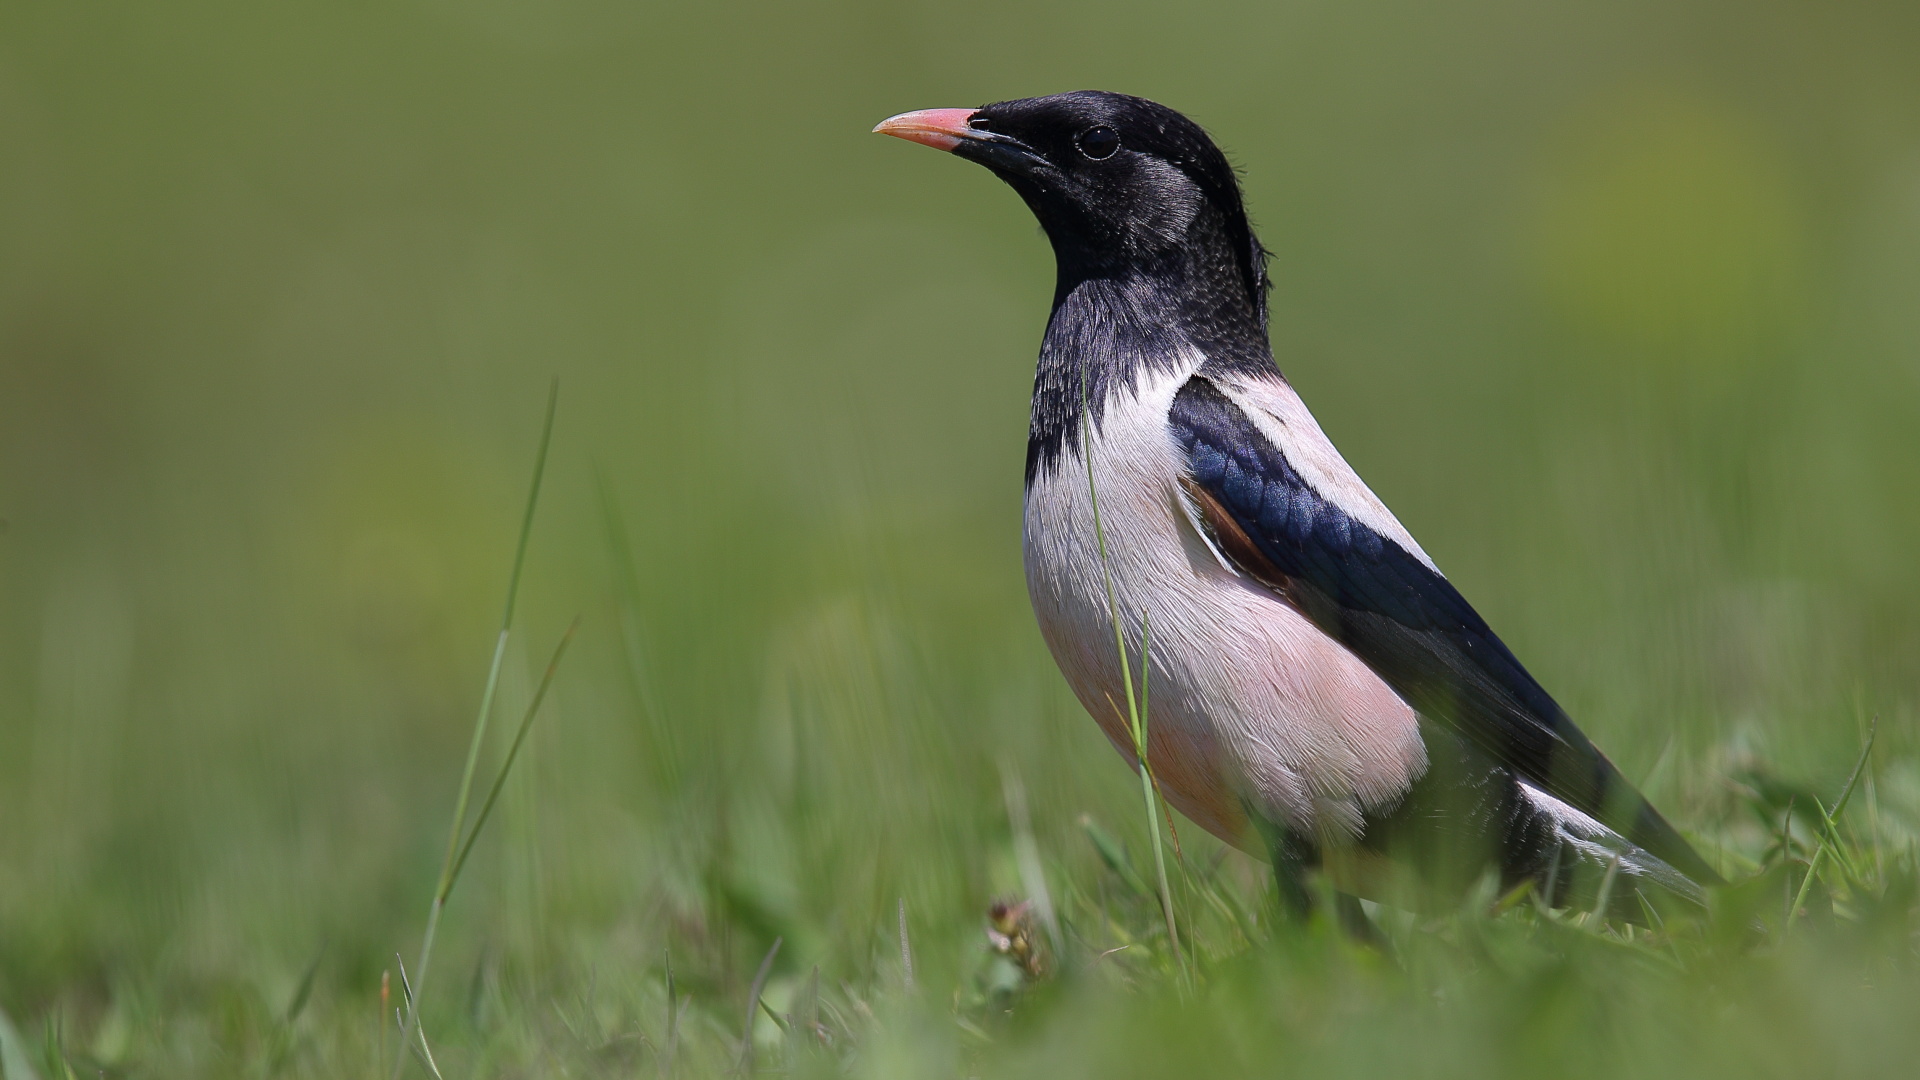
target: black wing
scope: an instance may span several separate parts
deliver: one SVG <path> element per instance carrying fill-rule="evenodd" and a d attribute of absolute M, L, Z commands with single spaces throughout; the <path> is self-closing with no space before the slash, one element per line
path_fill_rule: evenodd
<path fill-rule="evenodd" d="M 1217 546 L 1240 570 L 1277 591 L 1326 633 L 1345 644 L 1420 714 L 1455 731 L 1525 780 L 1593 817 L 1680 871 L 1706 884 L 1719 883 L 1719 877 L 1595 747 L 1446 579 L 1392 539 L 1362 523 L 1309 484 L 1245 413 L 1205 376 L 1195 376 L 1177 393 L 1169 414 L 1172 435 L 1187 454 L 1191 475 L 1185 484 Z"/>

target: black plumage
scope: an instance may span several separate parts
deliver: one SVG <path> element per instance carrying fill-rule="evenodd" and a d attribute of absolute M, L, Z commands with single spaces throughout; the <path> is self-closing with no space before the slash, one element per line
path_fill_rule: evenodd
<path fill-rule="evenodd" d="M 1382 536 L 1317 493 L 1242 411 L 1205 377 L 1205 368 L 1178 391 L 1169 414 L 1170 429 L 1191 460 L 1193 485 L 1213 496 L 1257 550 L 1257 558 L 1242 558 L 1240 569 L 1274 588 L 1325 632 L 1350 648 L 1425 718 L 1456 733 L 1500 767 L 1603 823 L 1697 882 L 1718 882 L 1718 876 L 1629 783 L 1544 690 L 1452 584 L 1393 540 Z"/>

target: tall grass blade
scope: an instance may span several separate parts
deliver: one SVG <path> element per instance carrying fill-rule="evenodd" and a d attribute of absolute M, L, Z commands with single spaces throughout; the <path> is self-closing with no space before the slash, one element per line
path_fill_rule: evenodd
<path fill-rule="evenodd" d="M 1110 619 L 1115 638 L 1126 702 L 1126 714 L 1140 775 L 1149 831 L 1158 869 L 1159 898 L 1171 948 L 1183 978 L 1187 977 L 1187 966 L 1179 938 L 1171 893 L 1167 883 L 1151 769 L 1141 700 L 1147 688 L 1144 669 L 1151 663 L 1145 647 L 1151 642 L 1143 610 L 1143 678 L 1138 697 L 1133 680 L 1130 656 L 1125 644 L 1099 503 L 1092 458 L 1092 431 L 1085 366 L 1080 369 L 1080 402 L 1082 417 L 1082 448 L 1087 474 L 1091 511 Z"/>
<path fill-rule="evenodd" d="M 452 886 L 475 773 L 498 685 L 517 601 L 517 595 L 554 426 L 559 383 L 557 377 L 551 382 L 544 422 L 514 556 L 501 623 L 465 761 L 440 877 L 434 894 L 416 968 L 419 993 L 410 995 L 400 1045 L 394 1052 L 389 1076 L 393 1080 L 399 1079 L 413 1030 L 417 1027 L 420 1000 L 424 997 L 438 923 Z"/>
<path fill-rule="evenodd" d="M 432 1055 L 423 1026 L 417 1021 L 412 1025 L 418 1046 L 414 1051 L 416 1058 L 436 1080 L 444 1080 Z M 396 963 L 399 969 L 405 1002 L 410 1016 L 414 1013 L 414 995 L 403 961 L 396 952 Z M 396 1021 L 404 1033 L 406 1026 L 396 1014 Z"/>
<path fill-rule="evenodd" d="M 1131 718 L 1135 729 L 1135 740 L 1141 765 L 1140 773 L 1148 817 L 1159 891 L 1172 949 L 1183 976 L 1190 978 L 1178 932 L 1159 826 L 1157 791 L 1159 786 L 1148 765 L 1149 712 L 1147 708 L 1149 685 L 1151 631 L 1148 611 L 1142 610 L 1142 660 L 1140 706 Z"/>
<path fill-rule="evenodd" d="M 513 740 L 455 862 L 449 885 L 457 879 L 472 849 L 502 790 L 523 743 L 552 683 L 558 668 L 579 626 L 580 620 L 577 615 L 560 640 L 527 707 Z"/>

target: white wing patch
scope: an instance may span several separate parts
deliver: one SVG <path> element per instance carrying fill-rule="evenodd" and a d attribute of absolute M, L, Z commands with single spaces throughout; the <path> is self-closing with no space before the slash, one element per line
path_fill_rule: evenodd
<path fill-rule="evenodd" d="M 1300 476 L 1326 499 L 1359 522 L 1397 543 L 1438 575 L 1438 569 L 1426 553 L 1337 451 L 1293 388 L 1281 378 L 1235 375 L 1219 377 L 1207 376 L 1285 456 Z"/>
<path fill-rule="evenodd" d="M 1699 885 L 1656 856 L 1628 840 L 1596 819 L 1522 779 L 1518 789 L 1533 807 L 1553 820 L 1558 835 L 1586 860 L 1599 867 L 1616 865 L 1620 873 L 1649 878 L 1671 891 L 1704 903 L 1705 898 Z"/>

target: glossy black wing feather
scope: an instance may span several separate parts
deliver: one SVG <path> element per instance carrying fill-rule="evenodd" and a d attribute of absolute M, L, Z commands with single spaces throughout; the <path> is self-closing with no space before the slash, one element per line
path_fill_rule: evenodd
<path fill-rule="evenodd" d="M 1347 646 L 1422 715 L 1449 727 L 1521 777 L 1598 820 L 1687 875 L 1709 884 L 1719 877 L 1601 754 L 1450 583 L 1400 544 L 1363 523 L 1313 488 L 1241 409 L 1204 376 L 1195 376 L 1176 395 L 1169 414 L 1171 432 L 1188 457 L 1192 482 L 1243 536 L 1224 546 L 1241 570 L 1275 588 L 1325 632 Z"/>

